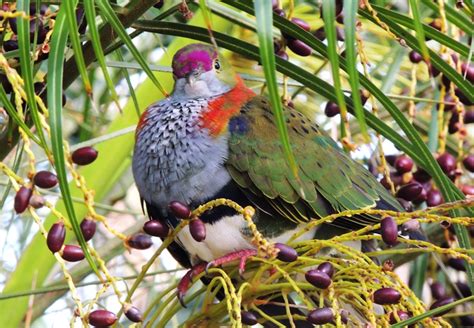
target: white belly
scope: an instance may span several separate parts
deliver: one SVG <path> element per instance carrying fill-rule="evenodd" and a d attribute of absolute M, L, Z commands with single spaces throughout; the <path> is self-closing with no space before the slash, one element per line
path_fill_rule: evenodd
<path fill-rule="evenodd" d="M 238 250 L 256 248 L 251 242 L 252 237 L 247 236 L 242 233 L 242 230 L 247 227 L 247 223 L 240 214 L 232 216 L 227 216 L 212 224 L 206 224 L 206 238 L 200 242 L 195 241 L 191 235 L 188 226 L 184 227 L 178 234 L 179 241 L 190 254 L 192 263 L 195 264 L 200 261 L 204 261 L 208 262 Z M 268 241 L 272 242 L 277 242 L 286 243 L 295 231 L 299 228 L 287 231 L 275 238 Z M 298 240 L 312 239 L 315 233 L 316 227 L 301 236 Z"/>

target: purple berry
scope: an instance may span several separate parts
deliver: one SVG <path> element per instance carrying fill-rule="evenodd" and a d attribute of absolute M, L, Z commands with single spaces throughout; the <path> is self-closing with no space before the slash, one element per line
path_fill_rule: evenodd
<path fill-rule="evenodd" d="M 252 325 L 256 325 L 258 322 L 257 317 L 255 314 L 255 313 L 248 311 L 242 311 L 241 314 L 241 320 L 242 324 L 252 326 Z"/>
<path fill-rule="evenodd" d="M 329 101 L 326 105 L 325 110 L 325 115 L 329 117 L 333 117 L 339 114 L 340 113 L 340 109 L 336 102 Z"/>
<path fill-rule="evenodd" d="M 29 204 L 29 201 L 32 195 L 32 190 L 26 187 L 22 186 L 17 192 L 14 199 L 14 209 L 17 214 L 20 214 L 24 212 L 27 208 Z"/>
<path fill-rule="evenodd" d="M 401 174 L 409 172 L 412 170 L 414 164 L 412 159 L 409 157 L 405 155 L 400 155 L 395 161 L 394 166 L 398 173 Z"/>
<path fill-rule="evenodd" d="M 47 236 L 47 245 L 49 249 L 52 253 L 58 252 L 62 247 L 65 240 L 66 231 L 63 222 L 60 222 L 53 224 L 49 230 Z"/>
<path fill-rule="evenodd" d="M 449 153 L 444 153 L 437 158 L 437 161 L 443 171 L 443 172 L 448 173 L 456 169 L 456 158 L 452 155 Z"/>
<path fill-rule="evenodd" d="M 474 154 L 469 154 L 464 158 L 463 163 L 464 167 L 470 172 L 474 172 Z"/>
<path fill-rule="evenodd" d="M 428 192 L 427 196 L 427 200 L 426 201 L 428 206 L 432 207 L 441 205 L 444 201 L 444 199 L 440 191 L 436 189 L 432 189 Z"/>
<path fill-rule="evenodd" d="M 158 220 L 150 220 L 145 223 L 143 228 L 146 233 L 152 236 L 164 238 L 168 235 L 169 231 L 169 227 L 165 224 Z"/>
<path fill-rule="evenodd" d="M 61 255 L 63 259 L 69 262 L 77 262 L 83 260 L 85 257 L 83 250 L 79 246 L 73 245 L 66 245 L 63 250 L 62 254 Z"/>
<path fill-rule="evenodd" d="M 332 281 L 329 275 L 325 272 L 321 271 L 317 269 L 313 269 L 306 272 L 305 275 L 306 280 L 313 285 L 318 288 L 324 289 L 328 288 Z"/>
<path fill-rule="evenodd" d="M 317 271 L 318 270 L 325 273 L 326 273 L 331 279 L 334 273 L 334 269 L 333 265 L 329 262 L 323 262 L 317 267 Z"/>
<path fill-rule="evenodd" d="M 296 54 L 302 56 L 310 56 L 312 52 L 312 49 L 306 44 L 303 41 L 295 39 L 290 39 L 287 44 L 290 50 L 291 50 Z"/>
<path fill-rule="evenodd" d="M 454 298 L 450 297 L 446 297 L 435 301 L 430 307 L 430 310 L 446 305 L 451 303 L 454 302 Z M 440 313 L 439 313 L 435 316 L 441 316 L 447 313 L 453 309 L 449 309 L 451 310 L 444 311 Z"/>
<path fill-rule="evenodd" d="M 374 292 L 373 297 L 373 301 L 377 304 L 383 305 L 392 304 L 396 304 L 400 301 L 401 297 L 401 294 L 396 290 L 392 288 L 381 288 Z"/>
<path fill-rule="evenodd" d="M 33 179 L 35 185 L 41 188 L 47 189 L 55 187 L 58 183 L 58 179 L 56 175 L 51 172 L 47 171 L 40 171 L 35 174 L 35 175 Z"/>
<path fill-rule="evenodd" d="M 412 63 L 420 63 L 423 59 L 422 55 L 417 52 L 413 50 L 409 52 L 409 58 Z"/>
<path fill-rule="evenodd" d="M 126 242 L 128 246 L 135 249 L 142 250 L 147 249 L 151 247 L 153 243 L 150 236 L 146 234 L 141 233 L 137 233 L 129 237 Z"/>
<path fill-rule="evenodd" d="M 399 189 L 397 193 L 397 197 L 410 201 L 412 201 L 418 198 L 423 191 L 423 187 L 420 183 L 416 182 L 413 182 L 403 186 Z"/>
<path fill-rule="evenodd" d="M 197 242 L 200 242 L 206 239 L 206 228 L 204 222 L 198 218 L 195 218 L 190 221 L 189 225 L 189 229 L 192 236 Z"/>
<path fill-rule="evenodd" d="M 142 322 L 143 320 L 143 316 L 141 311 L 137 308 L 133 306 L 131 306 L 125 311 L 125 315 L 130 321 L 135 322 Z"/>
<path fill-rule="evenodd" d="M 313 324 L 317 325 L 321 325 L 333 322 L 334 318 L 334 315 L 332 309 L 328 307 L 323 307 L 325 308 L 321 308 L 315 309 L 309 312 L 307 317 L 307 321 Z"/>
<path fill-rule="evenodd" d="M 94 234 L 95 234 L 97 225 L 95 221 L 91 219 L 85 218 L 84 218 L 81 223 L 80 226 L 81 231 L 86 242 L 93 238 Z"/>
<path fill-rule="evenodd" d="M 171 213 L 175 216 L 180 219 L 188 219 L 191 215 L 191 211 L 188 206 L 178 201 L 171 201 L 168 206 Z"/>
<path fill-rule="evenodd" d="M 310 31 L 311 28 L 309 24 L 305 21 L 301 19 L 297 18 L 292 18 L 291 21 L 293 23 L 301 28 L 306 31 Z"/>
<path fill-rule="evenodd" d="M 437 300 L 440 299 L 442 299 L 446 297 L 446 291 L 444 286 L 439 282 L 435 282 L 430 285 L 430 287 L 431 293 L 433 298 Z"/>
<path fill-rule="evenodd" d="M 117 316 L 113 313 L 109 311 L 100 309 L 99 310 L 95 310 L 90 313 L 88 317 L 89 324 L 96 327 L 108 327 L 114 324 L 117 320 Z"/>
<path fill-rule="evenodd" d="M 274 246 L 275 248 L 279 249 L 279 251 L 277 255 L 277 259 L 284 262 L 291 262 L 295 261 L 298 257 L 298 254 L 295 249 L 285 244 L 281 243 L 275 243 Z"/>
<path fill-rule="evenodd" d="M 94 162 L 98 155 L 98 151 L 91 147 L 87 146 L 88 147 L 83 147 L 76 150 L 72 153 L 72 160 L 75 164 L 82 165 L 87 165 L 93 162 Z"/>
<path fill-rule="evenodd" d="M 381 233 L 383 241 L 388 245 L 392 246 L 397 244 L 398 231 L 398 227 L 396 221 L 391 217 L 385 217 L 381 222 Z"/>

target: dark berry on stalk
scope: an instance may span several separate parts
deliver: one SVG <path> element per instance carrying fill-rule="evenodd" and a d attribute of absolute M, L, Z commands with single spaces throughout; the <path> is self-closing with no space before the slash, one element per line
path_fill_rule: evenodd
<path fill-rule="evenodd" d="M 44 15 L 46 12 L 48 8 L 48 6 L 47 5 L 41 4 L 39 9 L 39 13 L 40 15 Z M 36 14 L 37 12 L 36 8 L 36 4 L 30 4 L 30 15 L 32 16 Z"/>
<path fill-rule="evenodd" d="M 53 224 L 49 230 L 47 236 L 47 245 L 49 249 L 52 253 L 58 252 L 62 247 L 65 239 L 66 231 L 63 222 L 60 222 Z"/>
<path fill-rule="evenodd" d="M 307 321 L 313 324 L 317 325 L 321 325 L 333 322 L 334 318 L 334 315 L 332 309 L 328 307 L 323 307 L 325 308 L 321 308 L 315 309 L 309 312 L 307 317 Z"/>
<path fill-rule="evenodd" d="M 430 307 L 430 310 L 449 304 L 455 301 L 453 297 L 446 297 L 435 301 Z M 452 308 L 449 310 L 447 310 L 440 313 L 436 314 L 436 316 L 441 316 L 447 313 L 452 310 Z"/>
<path fill-rule="evenodd" d="M 419 168 L 413 173 L 413 177 L 417 182 L 424 183 L 425 183 L 431 180 L 431 176 L 424 170 L 420 168 Z"/>
<path fill-rule="evenodd" d="M 75 164 L 82 165 L 87 165 L 93 162 L 94 162 L 98 155 L 98 151 L 92 147 L 86 146 L 87 147 L 83 147 L 76 150 L 72 153 L 72 160 Z"/>
<path fill-rule="evenodd" d="M 373 301 L 377 304 L 383 305 L 390 304 L 395 304 L 399 302 L 401 298 L 401 294 L 396 290 L 392 288 L 383 288 L 376 290 L 373 294 Z"/>
<path fill-rule="evenodd" d="M 293 23 L 301 28 L 306 31 L 310 31 L 311 28 L 309 24 L 305 21 L 301 19 L 297 18 L 292 18 L 291 21 Z"/>
<path fill-rule="evenodd" d="M 326 37 L 326 36 L 325 32 L 324 27 L 322 27 L 318 29 L 312 34 L 319 40 L 322 41 L 327 38 Z"/>
<path fill-rule="evenodd" d="M 449 112 L 453 111 L 456 107 L 455 105 L 455 101 L 450 94 L 446 94 L 444 98 L 444 110 L 445 112 Z M 437 108 L 438 110 L 440 106 L 440 105 L 438 103 Z"/>
<path fill-rule="evenodd" d="M 432 207 L 434 206 L 438 206 L 444 203 L 444 199 L 440 191 L 435 189 L 431 189 L 428 193 L 426 202 L 428 206 Z"/>
<path fill-rule="evenodd" d="M 175 216 L 180 219 L 188 219 L 191 215 L 191 211 L 188 206 L 178 201 L 173 201 L 169 203 L 169 209 L 171 213 Z"/>
<path fill-rule="evenodd" d="M 125 311 L 125 315 L 130 321 L 135 322 L 142 322 L 143 320 L 143 316 L 141 311 L 137 308 L 133 306 L 131 306 Z"/>
<path fill-rule="evenodd" d="M 333 117 L 339 114 L 340 113 L 340 109 L 337 103 L 330 101 L 326 104 L 325 111 L 326 116 L 331 117 Z"/>
<path fill-rule="evenodd" d="M 440 73 L 440 71 L 434 66 L 430 63 L 429 66 L 429 70 L 432 77 L 437 77 Z"/>
<path fill-rule="evenodd" d="M 287 44 L 289 49 L 291 50 L 296 54 L 302 56 L 310 56 L 312 52 L 312 49 L 306 44 L 300 40 L 294 39 L 290 39 Z"/>
<path fill-rule="evenodd" d="M 397 193 L 397 197 L 410 201 L 412 201 L 418 198 L 423 191 L 423 187 L 420 183 L 416 182 L 413 182 L 403 186 L 399 189 Z"/>
<path fill-rule="evenodd" d="M 114 324 L 117 320 L 117 316 L 113 313 L 109 311 L 101 309 L 97 310 L 95 310 L 89 313 L 88 320 L 89 324 L 95 327 L 108 327 Z"/>
<path fill-rule="evenodd" d="M 328 288 L 332 281 L 330 276 L 325 272 L 321 271 L 317 269 L 313 269 L 306 272 L 305 275 L 306 280 L 313 285 L 318 288 L 324 289 Z"/>
<path fill-rule="evenodd" d="M 413 50 L 409 52 L 409 58 L 412 63 L 420 63 L 423 59 L 422 55 L 417 52 Z"/>
<path fill-rule="evenodd" d="M 334 269 L 333 265 L 329 262 L 323 262 L 317 267 L 317 271 L 318 270 L 325 273 L 326 273 L 331 279 L 334 273 Z"/>
<path fill-rule="evenodd" d="M 3 48 L 6 52 L 13 51 L 18 49 L 18 41 L 16 40 L 10 40 L 12 39 L 3 42 Z"/>
<path fill-rule="evenodd" d="M 168 233 L 169 233 L 169 229 L 168 225 L 165 224 L 158 220 L 150 220 L 145 223 L 143 227 L 144 231 L 148 234 L 152 236 L 164 238 L 167 237 Z"/>
<path fill-rule="evenodd" d="M 47 171 L 40 171 L 35 174 L 35 175 L 33 179 L 35 185 L 41 188 L 47 189 L 55 187 L 58 183 L 58 181 L 57 177 L 54 173 Z"/>
<path fill-rule="evenodd" d="M 469 154 L 464 158 L 463 163 L 464 167 L 470 172 L 474 172 L 474 154 Z"/>
<path fill-rule="evenodd" d="M 466 75 L 466 79 L 470 81 L 472 83 L 474 83 L 474 66 L 470 65 L 466 63 L 461 63 L 461 71 L 463 76 Z"/>
<path fill-rule="evenodd" d="M 161 9 L 162 8 L 164 4 L 164 0 L 160 0 L 158 1 L 152 6 L 158 9 Z"/>
<path fill-rule="evenodd" d="M 466 271 L 465 262 L 463 259 L 457 258 L 449 258 L 447 262 L 447 265 L 459 271 Z"/>
<path fill-rule="evenodd" d="M 282 17 L 286 17 L 285 11 L 283 9 L 279 8 L 273 10 L 274 14 L 276 14 L 278 16 Z"/>
<path fill-rule="evenodd" d="M 24 212 L 27 208 L 29 204 L 29 201 L 32 195 L 32 190 L 26 187 L 22 186 L 17 192 L 14 199 L 14 209 L 17 214 L 20 214 Z"/>
<path fill-rule="evenodd" d="M 279 8 L 279 0 L 272 0 L 272 10 L 274 10 L 278 8 Z"/>
<path fill-rule="evenodd" d="M 347 324 L 349 320 L 349 311 L 345 309 L 342 309 L 340 312 L 341 322 L 345 324 Z"/>
<path fill-rule="evenodd" d="M 198 218 L 195 218 L 190 221 L 189 225 L 189 229 L 192 237 L 198 242 L 205 240 L 206 236 L 206 228 L 204 222 Z"/>
<path fill-rule="evenodd" d="M 448 131 L 451 135 L 452 134 L 456 133 L 459 129 L 459 116 L 457 112 L 453 111 L 453 112 L 450 118 L 448 126 Z"/>
<path fill-rule="evenodd" d="M 289 56 L 288 55 L 284 50 L 281 50 L 277 52 L 276 55 L 284 60 L 288 61 L 289 60 Z"/>
<path fill-rule="evenodd" d="M 147 249 L 151 247 L 153 243 L 150 236 L 146 234 L 140 233 L 136 233 L 128 238 L 126 242 L 126 244 L 130 247 L 135 249 L 142 250 Z"/>
<path fill-rule="evenodd" d="M 44 206 L 45 204 L 45 199 L 40 195 L 32 195 L 30 198 L 29 205 L 36 209 L 38 209 Z"/>
<path fill-rule="evenodd" d="M 275 248 L 279 249 L 279 251 L 277 255 L 277 259 L 284 262 L 291 262 L 295 261 L 298 257 L 298 254 L 295 249 L 285 244 L 281 243 L 275 243 L 274 246 Z"/>
<path fill-rule="evenodd" d="M 63 259 L 69 262 L 77 262 L 83 260 L 85 257 L 84 253 L 80 246 L 72 245 L 66 245 L 63 250 L 62 254 L 61 255 Z"/>
<path fill-rule="evenodd" d="M 11 93 L 13 89 L 11 84 L 6 76 L 7 75 L 0 74 L 0 82 L 4 89 L 7 94 Z"/>
<path fill-rule="evenodd" d="M 95 234 L 97 225 L 95 221 L 91 219 L 85 218 L 84 218 L 81 223 L 80 226 L 81 231 L 85 240 L 88 241 L 91 239 L 92 239 Z"/>
<path fill-rule="evenodd" d="M 11 17 L 13 18 L 9 18 L 8 21 L 11 29 L 14 34 L 17 34 L 17 18 L 15 17 Z"/>
<path fill-rule="evenodd" d="M 473 105 L 474 104 L 460 89 L 456 88 L 455 89 L 455 94 L 464 105 L 469 106 Z"/>
<path fill-rule="evenodd" d="M 414 164 L 412 159 L 409 157 L 405 155 L 400 155 L 402 156 L 398 156 L 395 161 L 394 166 L 398 173 L 402 174 L 405 173 L 410 172 L 412 169 Z"/>
<path fill-rule="evenodd" d="M 463 282 L 459 281 L 455 283 L 455 284 L 457 288 L 461 294 L 460 296 L 463 297 L 469 297 L 473 294 L 472 293 L 468 284 L 467 284 Z"/>
<path fill-rule="evenodd" d="M 391 324 L 395 324 L 398 322 L 400 322 L 406 320 L 410 318 L 410 316 L 407 312 L 400 310 L 398 310 L 397 313 L 399 320 L 396 319 L 394 312 L 391 312 L 389 318 L 389 323 Z"/>
<path fill-rule="evenodd" d="M 396 155 L 386 155 L 384 156 L 386 161 L 390 166 L 394 166 L 397 158 L 399 157 Z"/>
<path fill-rule="evenodd" d="M 416 198 L 412 200 L 413 203 L 418 205 L 426 201 L 427 199 L 428 192 L 427 191 L 425 188 L 422 188 L 422 190 L 420 194 Z"/>
<path fill-rule="evenodd" d="M 398 233 L 398 226 L 395 220 L 391 217 L 385 217 L 381 222 L 381 233 L 383 241 L 388 245 L 392 246 L 398 243 L 397 241 Z"/>
<path fill-rule="evenodd" d="M 258 322 L 257 316 L 253 312 L 249 311 L 242 311 L 241 314 L 241 320 L 242 324 L 252 326 L 252 325 L 256 325 Z"/>
<path fill-rule="evenodd" d="M 446 297 L 446 291 L 444 285 L 439 282 L 435 282 L 430 285 L 430 287 L 431 293 L 433 298 L 437 300 L 440 299 L 442 299 Z"/>
<path fill-rule="evenodd" d="M 448 173 L 456 169 L 456 158 L 452 155 L 451 154 L 446 152 L 438 157 L 437 161 L 443 171 L 443 172 Z"/>

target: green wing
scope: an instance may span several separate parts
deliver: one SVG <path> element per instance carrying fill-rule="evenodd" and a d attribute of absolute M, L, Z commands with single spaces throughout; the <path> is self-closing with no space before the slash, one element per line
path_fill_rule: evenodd
<path fill-rule="evenodd" d="M 302 114 L 289 107 L 284 109 L 293 151 L 299 170 L 299 182 L 294 178 L 284 156 L 269 101 L 263 97 L 255 97 L 242 108 L 239 115 L 232 118 L 229 124 L 229 157 L 226 165 L 232 177 L 249 196 L 266 202 L 265 207 L 269 206 L 283 216 L 294 222 L 302 222 L 350 209 L 376 208 L 396 210 L 402 210 L 400 205 L 364 167 L 347 156 L 333 140 Z M 336 224 L 348 228 L 365 225 L 379 221 L 379 218 L 365 215 L 336 220 Z"/>

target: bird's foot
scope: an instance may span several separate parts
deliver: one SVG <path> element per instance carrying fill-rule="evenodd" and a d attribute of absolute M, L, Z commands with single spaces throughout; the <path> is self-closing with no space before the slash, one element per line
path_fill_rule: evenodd
<path fill-rule="evenodd" d="M 257 256 L 257 249 L 244 249 L 233 252 L 229 253 L 210 262 L 206 266 L 206 272 L 209 268 L 218 266 L 229 263 L 234 261 L 239 260 L 239 264 L 238 269 L 239 275 L 242 276 L 245 271 L 245 267 L 247 259 L 252 256 Z"/>
<path fill-rule="evenodd" d="M 186 308 L 186 306 L 184 302 L 184 298 L 192 283 L 193 277 L 194 277 L 200 274 L 206 270 L 207 270 L 207 262 L 203 262 L 196 265 L 195 265 L 189 270 L 187 272 L 181 279 L 178 284 L 177 289 L 177 295 L 178 299 L 182 306 Z"/>

